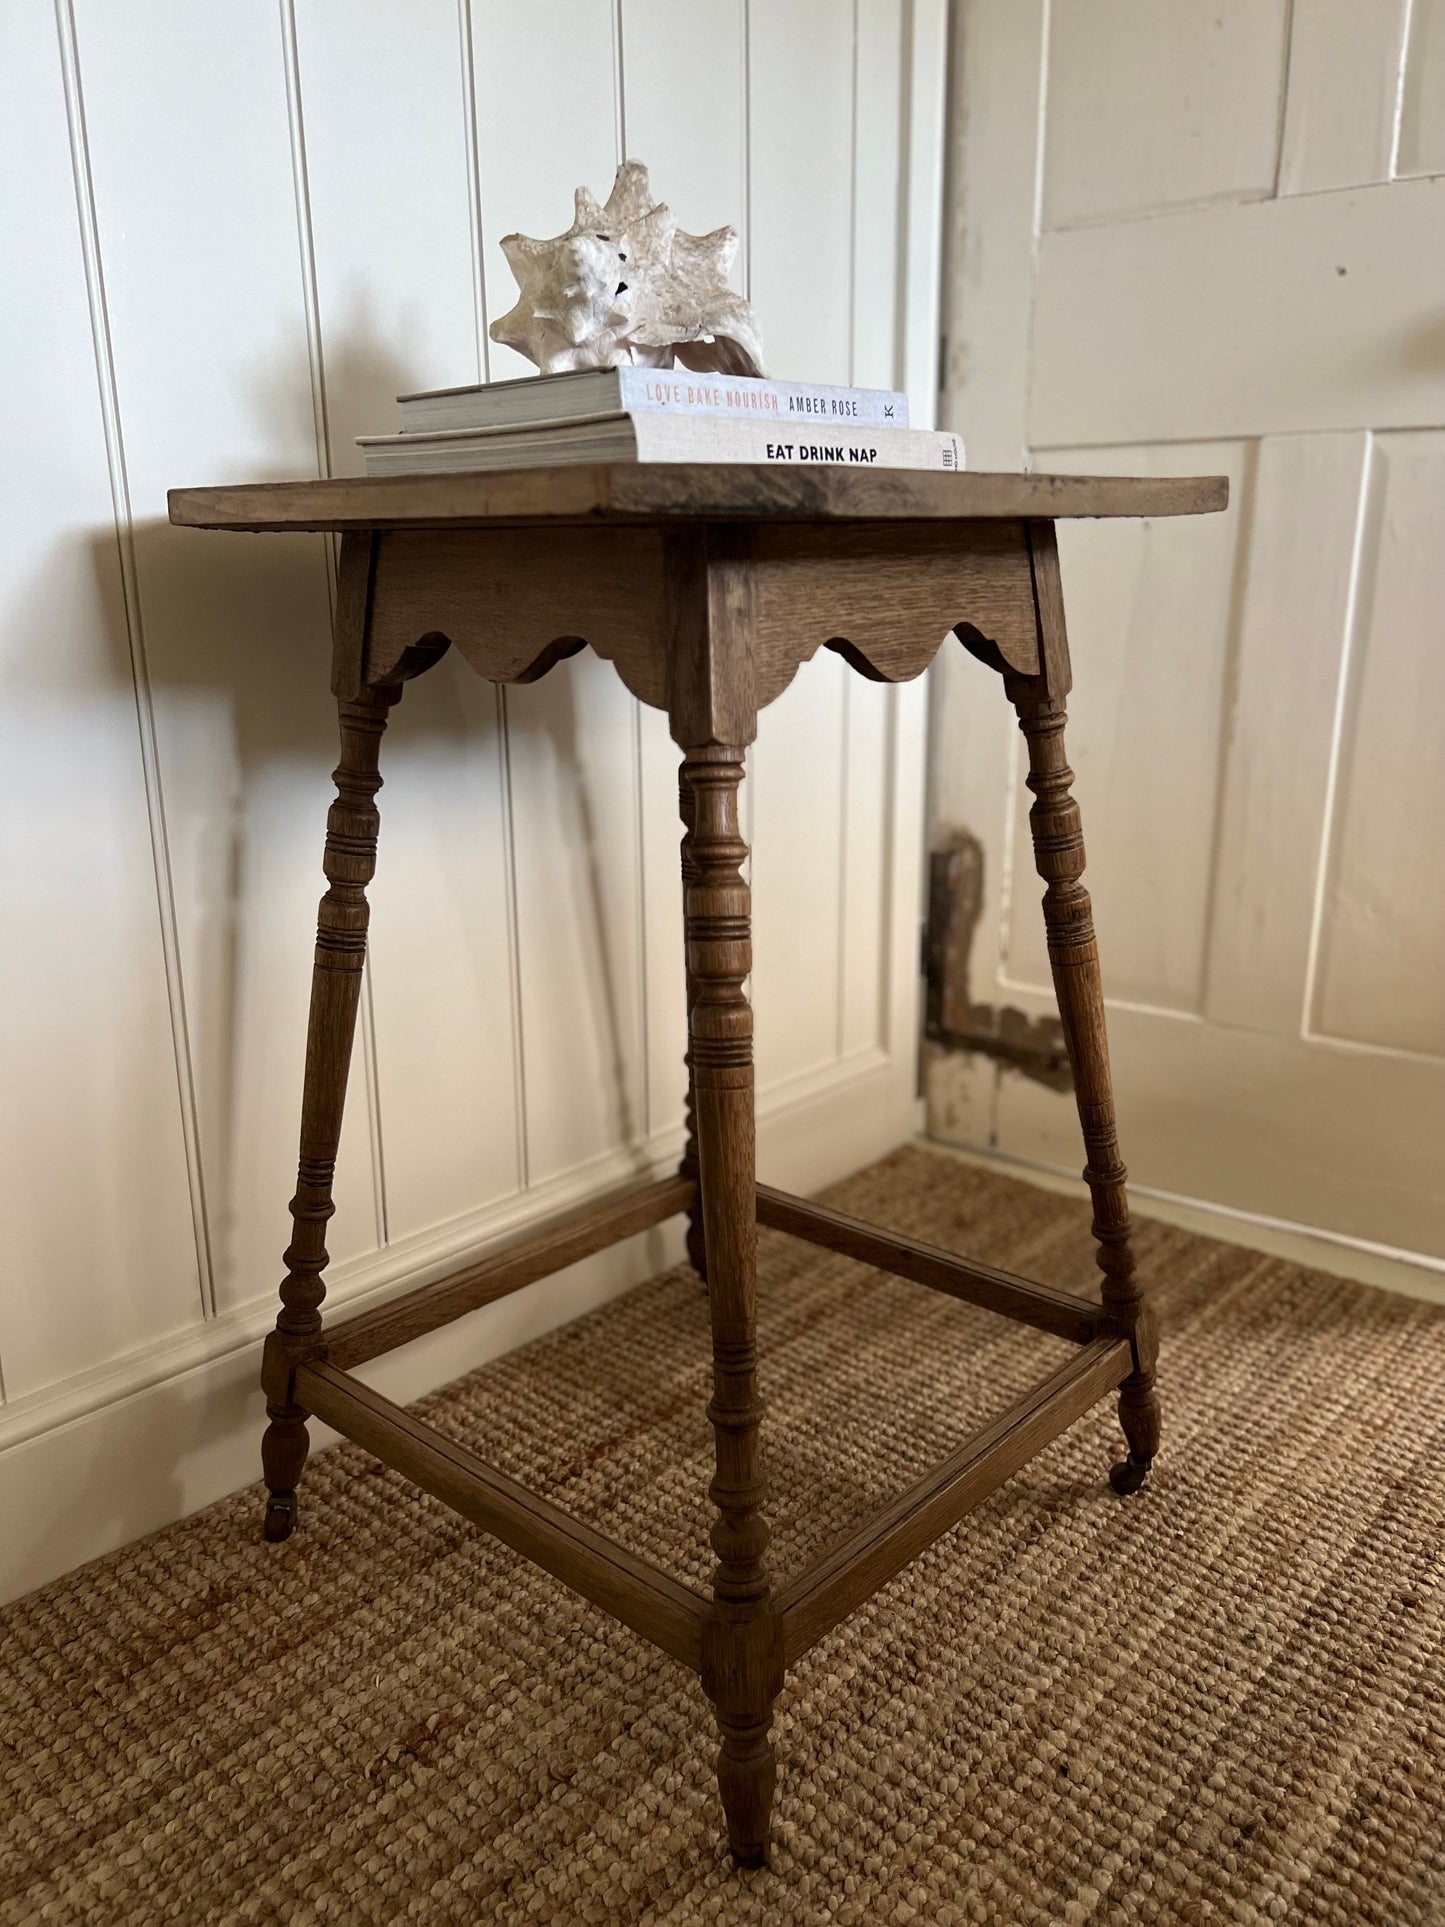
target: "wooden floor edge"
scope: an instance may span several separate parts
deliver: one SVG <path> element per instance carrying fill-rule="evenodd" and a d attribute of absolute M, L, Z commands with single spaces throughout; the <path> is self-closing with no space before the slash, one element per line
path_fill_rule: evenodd
<path fill-rule="evenodd" d="M 426 1491 L 549 1572 L 579 1594 L 695 1671 L 701 1671 L 703 1626 L 711 1610 L 708 1599 L 533 1492 L 333 1364 L 324 1362 L 299 1366 L 294 1386 L 297 1402 Z"/>
<path fill-rule="evenodd" d="M 773 1607 L 783 1620 L 785 1662 L 791 1664 L 893 1576 L 1124 1379 L 1132 1367 L 1132 1351 L 1126 1338 L 1096 1338 L 1022 1399 L 857 1528 L 843 1543 L 773 1594 Z"/>
<path fill-rule="evenodd" d="M 688 1209 L 696 1199 L 696 1181 L 676 1174 L 592 1204 L 449 1275 L 325 1328 L 325 1357 L 343 1371 L 370 1360 L 470 1312 L 574 1264 Z"/>
<path fill-rule="evenodd" d="M 769 1186 L 757 1186 L 757 1221 L 761 1225 L 853 1258 L 858 1261 L 1082 1345 L 1098 1340 L 1107 1315 L 1099 1304 L 1054 1287 L 1042 1285 L 937 1246 L 929 1245 Z"/>

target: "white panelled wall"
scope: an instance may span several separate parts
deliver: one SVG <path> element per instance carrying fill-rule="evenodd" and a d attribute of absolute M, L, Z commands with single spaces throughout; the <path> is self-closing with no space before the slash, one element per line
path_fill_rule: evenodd
<path fill-rule="evenodd" d="M 325 682 L 334 560 L 323 538 L 198 535 L 164 523 L 168 486 L 357 471 L 354 435 L 392 425 L 399 390 L 522 372 L 485 326 L 512 298 L 499 235 L 560 230 L 579 181 L 604 194 L 623 155 L 641 159 L 685 226 L 741 226 L 740 277 L 761 315 L 773 373 L 909 387 L 916 421 L 932 419 L 942 161 L 942 0 L 145 0 L 12 0 L 2 9 L 5 431 L 10 483 L 0 524 L 0 893 L 9 923 L 1 979 L 0 1594 L 15 1593 L 253 1478 L 262 1413 L 253 1382 L 287 1238 L 314 918 L 336 730 Z M 348 1306 L 440 1273 L 532 1221 L 677 1157 L 681 1139 L 683 1020 L 674 752 L 662 716 L 639 708 L 608 667 L 584 653 L 535 686 L 499 692 L 451 661 L 410 687 L 387 736 L 371 962 L 339 1171 L 329 1302 Z M 923 691 L 864 684 L 825 653 L 764 718 L 746 792 L 754 855 L 761 1164 L 778 1181 L 811 1187 L 889 1148 L 913 1126 Z M 659 1232 L 413 1346 L 376 1369 L 390 1393 L 411 1397 L 674 1259 L 676 1235 Z"/>
<path fill-rule="evenodd" d="M 1311 1233 L 1320 1260 L 1430 1292 L 1445 1286 L 1445 663 L 1438 639 L 1445 575 L 1445 0 L 961 0 L 948 406 L 974 466 L 1104 473 L 1229 473 L 1230 512 L 1207 520 L 1066 526 L 1059 537 L 1076 675 L 1069 731 L 1103 961 L 1124 1156 L 1142 1192 L 1231 1213 L 1247 1239 Z M 935 837 L 971 836 L 986 882 L 972 947 L 971 1000 L 1037 1021 L 1053 1012 L 1016 730 L 980 688 L 978 667 L 946 652 L 937 711 Z M 926 1071 L 935 1134 L 1041 1167 L 1079 1170 L 1072 1099 L 996 1058 L 940 1048 Z"/>

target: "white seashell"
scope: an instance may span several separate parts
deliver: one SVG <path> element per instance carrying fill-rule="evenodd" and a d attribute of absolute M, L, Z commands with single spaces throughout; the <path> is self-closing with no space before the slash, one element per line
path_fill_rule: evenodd
<path fill-rule="evenodd" d="M 666 205 L 652 203 L 646 166 L 629 160 L 619 168 L 607 203 L 601 207 L 585 187 L 576 189 L 574 223 L 566 233 L 547 241 L 511 234 L 500 243 L 520 289 L 517 305 L 490 327 L 491 338 L 520 352 L 547 374 L 630 363 L 741 375 L 761 375 L 761 338 L 748 301 L 726 286 L 738 239 L 732 226 L 698 237 L 680 230 Z"/>

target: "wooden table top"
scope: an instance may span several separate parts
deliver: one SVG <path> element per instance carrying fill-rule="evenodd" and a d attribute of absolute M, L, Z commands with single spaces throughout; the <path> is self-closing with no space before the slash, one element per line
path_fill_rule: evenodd
<path fill-rule="evenodd" d="M 515 524 L 762 520 L 803 522 L 1162 517 L 1217 512 L 1228 504 L 1228 479 L 1222 476 L 1142 478 L 857 469 L 826 465 L 658 464 L 618 463 L 505 471 L 327 479 L 171 490 L 168 499 L 172 524 L 244 531 L 301 531 Z"/>

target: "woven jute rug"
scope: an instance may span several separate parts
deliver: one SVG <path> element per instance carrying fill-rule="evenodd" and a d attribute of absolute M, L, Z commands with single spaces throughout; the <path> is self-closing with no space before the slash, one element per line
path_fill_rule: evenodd
<path fill-rule="evenodd" d="M 1166 1449 L 1144 1494 L 1120 1501 L 1104 1482 L 1119 1441 L 1107 1405 L 1078 1424 L 811 1654 L 790 1678 L 776 1721 L 780 1776 L 772 1867 L 739 1875 L 724 1857 L 709 1711 L 694 1678 L 349 1445 L 311 1463 L 296 1537 L 265 1547 L 254 1490 L 74 1574 L 8 1610 L 0 1624 L 0 1918 L 7 1922 L 1212 1922 L 1445 1922 L 1445 1312 L 1146 1222 L 1138 1254 L 1165 1310 Z M 768 1233 L 761 1246 L 762 1348 L 775 1572 L 787 1576 L 1054 1366 L 1060 1343 Z M 706 1586 L 709 1458 L 706 1306 L 691 1276 L 674 1272 L 426 1400 L 428 1419 L 645 1554 Z M 1094 1280 L 1083 1207 L 940 1156 L 910 1148 L 837 1189 L 845 1207 L 1075 1290 Z"/>

